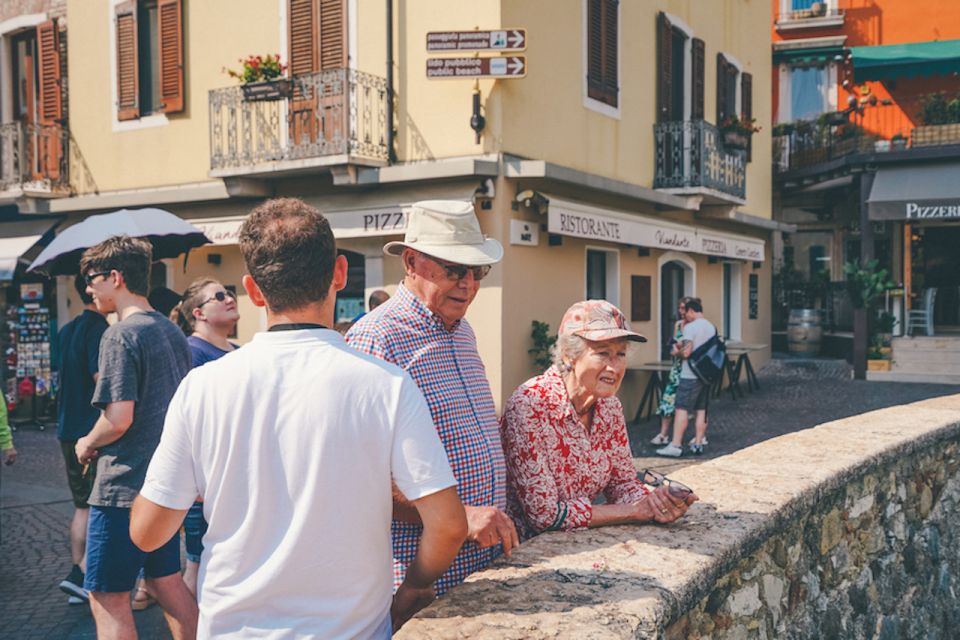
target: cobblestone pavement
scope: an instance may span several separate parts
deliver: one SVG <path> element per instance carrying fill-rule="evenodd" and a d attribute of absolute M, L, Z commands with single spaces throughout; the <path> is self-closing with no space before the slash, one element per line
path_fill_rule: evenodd
<path fill-rule="evenodd" d="M 95 631 L 87 606 L 67 606 L 66 597 L 56 586 L 70 568 L 67 530 L 72 511 L 55 432 L 51 428 L 43 432 L 22 430 L 14 434 L 20 458 L 16 465 L 0 469 L 0 638 L 21 639 L 47 638 L 94 639 Z M 656 457 L 648 441 L 658 431 L 655 419 L 630 425 L 631 445 L 642 465 L 666 472 L 731 452 L 769 438 L 863 412 L 932 397 L 960 392 L 959 386 L 851 381 L 849 367 L 842 361 L 774 360 L 758 373 L 761 388 L 734 402 L 727 394 L 711 402 L 708 451 L 703 457 L 685 456 L 677 460 Z M 160 611 L 156 606 L 135 616 L 141 638 L 170 638 Z"/>

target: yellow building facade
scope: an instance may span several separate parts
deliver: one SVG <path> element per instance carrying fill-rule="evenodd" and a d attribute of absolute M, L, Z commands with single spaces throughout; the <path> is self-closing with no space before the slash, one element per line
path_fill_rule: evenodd
<path fill-rule="evenodd" d="M 162 207 L 202 227 L 214 243 L 168 263 L 156 279 L 181 292 L 195 276 L 212 276 L 238 289 L 244 269 L 235 238 L 242 219 L 259 201 L 272 196 L 298 196 L 326 212 L 351 265 L 351 281 L 337 310 L 342 319 L 356 315 L 371 290 L 394 291 L 403 274 L 397 259 L 382 256 L 381 246 L 403 235 L 405 206 L 420 199 L 443 198 L 473 200 L 485 233 L 503 242 L 505 258 L 486 280 L 469 314 L 498 404 L 535 371 L 529 352 L 533 320 L 548 322 L 554 331 L 566 306 L 585 297 L 606 297 L 623 309 L 649 341 L 631 356 L 634 367 L 661 359 L 679 295 L 701 296 L 707 315 L 729 339 L 756 344 L 770 343 L 771 210 L 769 4 L 750 0 L 622 2 L 599 0 L 69 0 L 58 27 L 67 34 L 62 67 L 69 188 L 40 193 L 17 187 L 0 194 L 23 215 L 62 215 L 61 229 L 94 214 L 122 208 Z M 290 85 L 241 88 L 224 70 L 240 70 L 240 58 L 280 53 Z M 428 32 L 490 30 L 492 51 L 427 51 Z M 500 58 L 487 66 L 500 76 L 427 78 L 429 59 Z M 240 342 L 263 327 L 263 314 L 241 297 Z M 79 308 L 66 281 L 55 291 L 61 325 Z M 638 370 L 629 375 L 623 394 L 628 412 L 635 410 L 646 374 Z M 745 139 L 726 135 L 754 118 L 760 130 Z M 483 116 L 480 134 L 471 127 L 472 116 Z M 765 348 L 753 357 L 758 366 L 770 356 Z"/>

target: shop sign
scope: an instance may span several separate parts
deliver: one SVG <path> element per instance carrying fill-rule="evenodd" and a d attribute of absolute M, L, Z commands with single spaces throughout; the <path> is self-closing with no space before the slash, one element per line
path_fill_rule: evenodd
<path fill-rule="evenodd" d="M 511 219 L 510 224 L 510 244 L 514 245 L 537 246 L 539 242 L 539 224 L 532 222 L 521 220 Z"/>
<path fill-rule="evenodd" d="M 526 74 L 526 59 L 523 55 L 491 58 L 428 58 L 426 62 L 426 78 L 431 79 L 482 78 L 523 78 Z"/>
<path fill-rule="evenodd" d="M 526 29 L 506 29 L 504 30 L 448 31 L 428 32 L 426 38 L 426 48 L 428 52 L 465 51 L 487 51 L 496 52 L 523 51 L 526 47 Z"/>
<path fill-rule="evenodd" d="M 764 261 L 764 241 L 744 237 L 718 234 L 692 227 L 661 224 L 654 220 L 646 219 L 638 216 L 634 219 L 604 215 L 590 211 L 588 207 L 570 206 L 555 199 L 550 202 L 548 213 L 548 228 L 550 233 L 603 241 L 668 250 L 690 252 L 748 261 Z"/>
<path fill-rule="evenodd" d="M 905 208 L 905 216 L 907 220 L 930 219 L 960 218 L 960 205 L 956 204 L 934 205 L 921 204 L 916 202 L 906 202 L 904 206 Z"/>

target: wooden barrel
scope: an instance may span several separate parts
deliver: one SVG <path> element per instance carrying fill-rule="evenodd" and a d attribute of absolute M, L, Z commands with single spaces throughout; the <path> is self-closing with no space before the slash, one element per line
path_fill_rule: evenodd
<path fill-rule="evenodd" d="M 822 338 L 822 329 L 819 311 L 814 309 L 792 309 L 789 314 L 787 335 L 788 341 L 788 349 L 791 354 L 800 356 L 813 357 L 819 354 Z"/>

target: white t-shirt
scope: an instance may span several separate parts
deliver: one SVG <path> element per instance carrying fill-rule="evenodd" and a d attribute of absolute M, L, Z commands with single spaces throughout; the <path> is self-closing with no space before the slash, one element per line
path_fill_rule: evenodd
<path fill-rule="evenodd" d="M 683 330 L 683 339 L 692 341 L 694 350 L 701 346 L 716 334 L 716 329 L 712 323 L 702 317 L 684 325 Z M 684 359 L 681 374 L 681 379 L 697 379 L 696 375 L 690 367 L 687 359 Z"/>
<path fill-rule="evenodd" d="M 190 372 L 170 402 L 161 442 L 150 464 L 141 494 L 157 505 L 186 510 L 200 494 L 209 528 L 204 536 L 199 578 L 199 638 L 355 638 L 390 637 L 389 610 L 392 597 L 391 478 L 411 501 L 456 484 L 424 398 L 408 374 L 396 366 L 355 351 L 335 331 L 314 329 L 257 334 L 250 344 Z"/>

